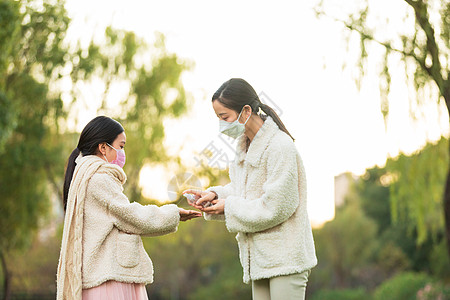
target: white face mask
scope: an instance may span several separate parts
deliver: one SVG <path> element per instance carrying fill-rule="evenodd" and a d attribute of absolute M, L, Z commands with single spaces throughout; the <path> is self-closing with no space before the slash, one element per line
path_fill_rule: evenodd
<path fill-rule="evenodd" d="M 243 125 L 239 121 L 241 115 L 243 111 L 242 109 L 237 119 L 233 122 L 228 122 L 223 120 L 219 120 L 219 122 L 220 132 L 231 137 L 235 139 L 241 135 L 242 135 L 245 130 L 245 126 L 250 116 L 247 119 Z"/>

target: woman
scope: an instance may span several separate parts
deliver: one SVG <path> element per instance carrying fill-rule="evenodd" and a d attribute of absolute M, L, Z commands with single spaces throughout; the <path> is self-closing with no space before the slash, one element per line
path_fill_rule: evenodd
<path fill-rule="evenodd" d="M 252 282 L 253 299 L 278 299 L 282 300 L 293 299 L 304 299 L 307 280 L 311 270 L 317 263 L 311 227 L 307 214 L 306 191 L 306 179 L 303 164 L 294 144 L 294 140 L 277 115 L 270 107 L 262 103 L 254 90 L 245 80 L 233 78 L 223 84 L 212 97 L 213 108 L 219 119 L 221 132 L 238 139 L 236 157 L 229 170 L 231 182 L 227 185 L 212 187 L 203 192 L 188 190 L 184 192 L 193 194 L 199 199 L 191 205 L 203 211 L 207 219 L 225 220 L 227 229 L 231 232 L 236 232 L 240 253 L 240 259 L 244 274 L 243 279 L 245 283 Z M 258 114 L 260 108 L 266 115 Z"/>
<path fill-rule="evenodd" d="M 155 206 L 129 202 L 128 198 L 124 195 L 122 186 L 126 180 L 126 176 L 122 168 L 125 163 L 125 151 L 126 135 L 120 123 L 108 117 L 100 116 L 90 121 L 83 130 L 80 136 L 77 148 L 73 151 L 69 158 L 65 176 L 64 195 L 65 221 L 57 277 L 57 299 L 148 299 L 144 285 L 153 282 L 153 268 L 151 260 L 145 251 L 140 236 L 154 236 L 167 234 L 176 231 L 179 221 L 185 221 L 202 215 L 198 212 L 185 210 L 173 205 Z"/>

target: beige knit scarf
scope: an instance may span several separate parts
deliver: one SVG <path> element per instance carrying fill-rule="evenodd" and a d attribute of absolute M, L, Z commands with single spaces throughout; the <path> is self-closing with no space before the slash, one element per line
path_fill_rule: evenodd
<path fill-rule="evenodd" d="M 103 173 L 108 173 L 117 178 L 123 184 L 126 180 L 126 176 L 123 170 L 116 165 L 108 163 L 95 155 L 80 156 L 76 160 L 76 165 L 70 186 L 68 195 L 67 206 L 65 214 L 64 226 L 60 256 L 57 273 L 57 300 L 82 300 L 82 244 L 83 222 L 83 212 L 87 186 L 90 179 L 96 172 Z"/>

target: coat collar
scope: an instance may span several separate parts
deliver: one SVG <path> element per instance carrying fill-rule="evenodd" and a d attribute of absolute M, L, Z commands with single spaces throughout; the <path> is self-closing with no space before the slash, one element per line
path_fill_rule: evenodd
<path fill-rule="evenodd" d="M 258 166 L 263 153 L 268 146 L 270 141 L 275 134 L 279 131 L 278 125 L 274 122 L 272 118 L 268 116 L 266 120 L 262 126 L 258 131 L 249 146 L 248 152 L 245 151 L 246 147 L 246 136 L 243 134 L 238 140 L 236 157 L 238 164 L 244 160 L 254 167 Z"/>

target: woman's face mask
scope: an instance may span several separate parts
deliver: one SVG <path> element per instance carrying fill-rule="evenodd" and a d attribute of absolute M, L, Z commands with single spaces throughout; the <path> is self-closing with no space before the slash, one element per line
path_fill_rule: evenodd
<path fill-rule="evenodd" d="M 122 149 L 116 149 L 111 145 L 108 143 L 106 144 L 116 151 L 117 154 L 116 159 L 108 163 L 110 163 L 115 164 L 122 168 L 123 168 L 124 164 L 125 164 L 126 158 L 125 151 Z M 107 162 L 106 156 L 104 156 Z"/>
<path fill-rule="evenodd" d="M 238 137 L 243 134 L 245 130 L 245 126 L 250 117 L 250 115 L 247 119 L 243 125 L 239 121 L 241 115 L 243 111 L 243 109 L 242 109 L 238 117 L 235 121 L 232 122 L 228 122 L 223 120 L 219 120 L 220 132 L 231 137 L 236 139 Z"/>

